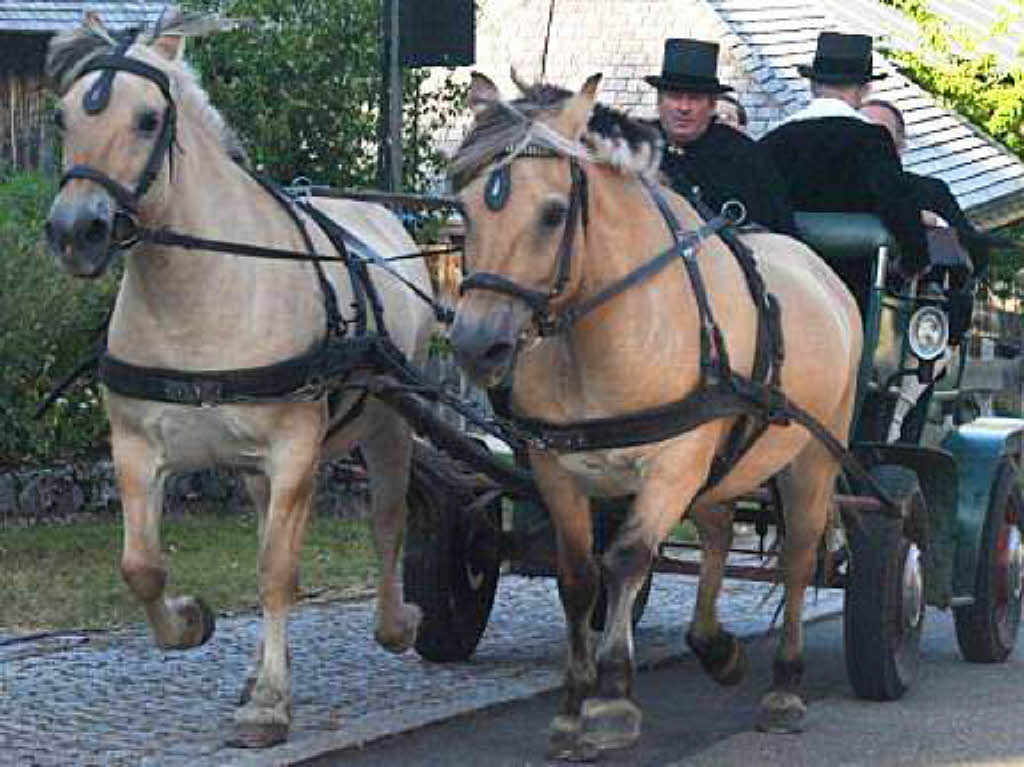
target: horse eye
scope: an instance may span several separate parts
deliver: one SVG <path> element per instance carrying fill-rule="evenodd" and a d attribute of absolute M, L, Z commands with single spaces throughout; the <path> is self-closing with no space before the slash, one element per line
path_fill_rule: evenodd
<path fill-rule="evenodd" d="M 138 117 L 137 126 L 140 133 L 153 133 L 159 127 L 160 121 L 157 111 L 147 110 Z"/>
<path fill-rule="evenodd" d="M 53 111 L 52 118 L 53 123 L 56 128 L 61 131 L 65 129 L 65 124 L 64 115 L 62 110 L 58 108 Z"/>
<path fill-rule="evenodd" d="M 544 206 L 541 213 L 541 225 L 546 228 L 554 228 L 564 223 L 566 217 L 567 211 L 565 204 L 561 202 L 552 202 Z"/>

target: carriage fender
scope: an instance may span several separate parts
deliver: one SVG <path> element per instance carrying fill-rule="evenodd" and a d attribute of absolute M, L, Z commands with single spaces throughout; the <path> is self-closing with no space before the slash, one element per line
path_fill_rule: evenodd
<path fill-rule="evenodd" d="M 944 439 L 942 445 L 956 460 L 959 487 L 954 532 L 955 553 L 953 579 L 953 588 L 955 596 L 973 596 L 983 529 L 988 512 L 998 469 L 1002 461 L 1008 461 L 1020 482 L 1021 459 L 1024 452 L 1024 419 L 987 417 L 977 419 L 950 432 Z"/>
<path fill-rule="evenodd" d="M 910 444 L 892 443 L 859 443 L 851 446 L 851 450 L 866 469 L 876 465 L 893 464 L 910 469 L 917 475 L 927 508 L 927 518 L 904 520 L 909 537 L 917 543 L 921 549 L 925 580 L 925 599 L 928 604 L 943 607 L 949 607 L 953 593 L 953 573 L 955 557 L 955 537 L 958 491 L 958 474 L 955 456 L 948 450 Z"/>

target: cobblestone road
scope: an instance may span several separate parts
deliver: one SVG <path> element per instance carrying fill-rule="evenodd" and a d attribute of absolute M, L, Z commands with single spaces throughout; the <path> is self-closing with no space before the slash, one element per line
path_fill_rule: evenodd
<path fill-rule="evenodd" d="M 441 666 L 423 662 L 413 653 L 394 657 L 373 645 L 371 603 L 343 603 L 304 607 L 295 611 L 290 630 L 294 661 L 294 727 L 289 744 L 256 754 L 222 747 L 249 656 L 260 634 L 257 616 L 221 618 L 215 637 L 204 647 L 184 653 L 163 653 L 154 647 L 143 629 L 54 639 L 0 647 L 0 765 L 256 765 L 285 764 L 346 743 L 358 743 L 441 719 L 463 711 L 550 689 L 560 684 L 564 654 L 562 617 L 553 580 L 504 576 L 491 621 L 472 661 Z M 636 636 L 641 660 L 649 664 L 683 652 L 682 629 L 688 623 L 695 590 L 693 578 L 656 575 L 650 601 Z M 761 604 L 766 584 L 728 582 L 721 603 L 724 623 L 745 636 L 767 630 L 778 599 Z M 805 617 L 827 614 L 841 608 L 842 593 L 824 590 L 809 594 Z"/>

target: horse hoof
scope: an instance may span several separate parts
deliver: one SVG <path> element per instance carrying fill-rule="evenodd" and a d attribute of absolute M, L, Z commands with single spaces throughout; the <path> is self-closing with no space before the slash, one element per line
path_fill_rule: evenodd
<path fill-rule="evenodd" d="M 260 749 L 274 746 L 286 741 L 289 729 L 288 725 L 277 723 L 258 724 L 242 723 L 236 723 L 231 737 L 226 741 L 226 745 L 233 748 Z"/>
<path fill-rule="evenodd" d="M 208 605 L 201 599 L 194 597 L 180 597 L 171 601 L 169 605 L 170 611 L 177 616 L 179 629 L 176 636 L 158 638 L 157 643 L 163 650 L 181 650 L 194 648 L 205 644 L 214 634 L 216 626 L 216 618 L 214 613 Z"/>
<path fill-rule="evenodd" d="M 625 698 L 592 698 L 584 701 L 581 712 L 580 739 L 586 747 L 601 751 L 624 748 L 634 744 L 640 736 L 642 717 L 640 709 L 631 701 Z"/>
<path fill-rule="evenodd" d="M 793 693 L 780 691 L 772 691 L 765 695 L 761 702 L 761 715 L 757 727 L 759 731 L 767 733 L 788 734 L 801 732 L 807 709 L 805 704 L 799 696 Z"/>
<path fill-rule="evenodd" d="M 717 683 L 724 686 L 733 686 L 742 681 L 746 671 L 747 661 L 744 646 L 731 632 L 722 631 L 717 635 L 707 640 L 698 639 L 689 632 L 686 636 L 686 642 L 697 657 L 706 673 Z"/>
<path fill-rule="evenodd" d="M 383 621 L 379 621 L 375 630 L 375 639 L 379 645 L 389 652 L 400 654 L 408 650 L 414 645 L 420 624 L 422 620 L 422 610 L 416 605 L 407 603 L 400 606 L 392 626 L 385 625 Z"/>
<path fill-rule="evenodd" d="M 576 762 L 583 762 L 594 761 L 598 756 L 598 751 L 592 746 L 584 742 L 581 738 L 580 718 L 576 716 L 558 715 L 551 723 L 549 730 L 549 746 L 547 754 L 547 759 Z"/>

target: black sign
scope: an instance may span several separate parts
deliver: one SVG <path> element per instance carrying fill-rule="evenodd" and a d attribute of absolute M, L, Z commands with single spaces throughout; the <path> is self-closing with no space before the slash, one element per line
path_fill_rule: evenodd
<path fill-rule="evenodd" d="M 473 64 L 475 60 L 475 9 L 473 0 L 399 0 L 399 59 L 402 66 L 413 67 L 436 66 L 454 67 Z"/>

